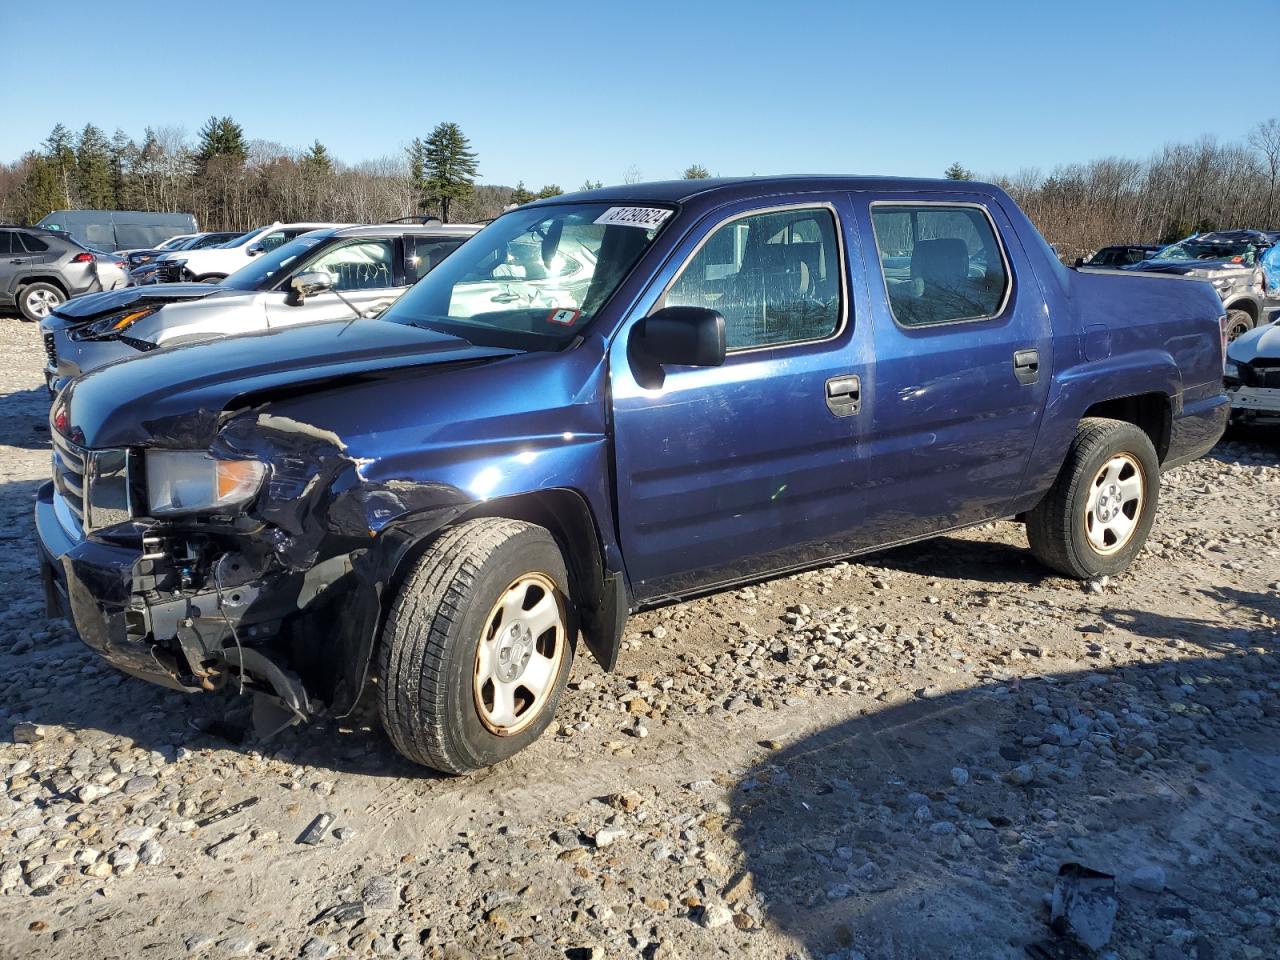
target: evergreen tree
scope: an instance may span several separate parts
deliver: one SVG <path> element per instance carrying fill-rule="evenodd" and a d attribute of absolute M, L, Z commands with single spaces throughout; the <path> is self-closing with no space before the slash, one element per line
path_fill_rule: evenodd
<path fill-rule="evenodd" d="M 25 222 L 34 223 L 52 211 L 58 209 L 64 209 L 68 206 L 64 184 L 55 161 L 41 154 L 35 153 L 30 156 L 30 161 L 23 187 L 24 199 L 22 217 Z"/>
<path fill-rule="evenodd" d="M 420 188 L 425 179 L 426 173 L 426 144 L 419 138 L 415 137 L 406 150 L 409 161 L 409 172 L 410 180 L 416 187 Z"/>
<path fill-rule="evenodd" d="M 303 155 L 301 159 L 303 169 L 313 174 L 326 174 L 333 171 L 333 162 L 324 145 L 316 139 Z"/>
<path fill-rule="evenodd" d="M 944 173 L 944 178 L 952 180 L 972 180 L 976 177 L 973 172 L 964 167 L 961 163 L 957 161 L 950 165 Z"/>
<path fill-rule="evenodd" d="M 537 195 L 537 199 L 544 199 L 561 195 L 565 192 L 557 184 L 550 184 L 541 188 Z"/>
<path fill-rule="evenodd" d="M 435 127 L 424 142 L 416 138 L 410 149 L 411 171 L 420 160 L 420 175 L 414 177 L 414 181 L 423 194 L 423 203 L 426 208 L 437 207 L 442 221 L 448 223 L 451 205 L 457 201 L 464 201 L 472 197 L 477 169 L 476 154 L 469 149 L 470 145 L 457 123 L 443 122 Z"/>
<path fill-rule="evenodd" d="M 90 123 L 85 126 L 78 137 L 75 153 L 76 175 L 76 193 L 80 204 L 91 209 L 112 209 L 116 207 L 111 164 L 111 147 L 101 129 Z"/>
<path fill-rule="evenodd" d="M 60 195 L 50 209 L 65 209 L 73 206 L 72 190 L 75 167 L 75 153 L 73 147 L 71 132 L 63 124 L 57 123 L 44 143 L 44 155 L 51 164 L 51 171 L 60 191 Z"/>
<path fill-rule="evenodd" d="M 211 116 L 199 132 L 199 144 L 196 150 L 196 158 L 200 170 L 204 171 L 213 159 L 218 157 L 225 158 L 235 164 L 242 164 L 247 156 L 247 145 L 242 127 L 229 116 L 219 118 Z"/>
<path fill-rule="evenodd" d="M 116 129 L 110 144 L 110 162 L 112 189 L 117 209 L 132 209 L 139 205 L 136 198 L 137 192 L 133 181 L 139 153 L 138 148 L 122 129 Z"/>
<path fill-rule="evenodd" d="M 690 180 L 695 179 L 703 179 L 710 178 L 711 174 L 709 170 L 704 166 L 700 164 L 691 164 L 682 172 L 682 178 Z"/>
<path fill-rule="evenodd" d="M 579 189 L 583 191 L 587 191 L 599 189 L 603 187 L 602 181 L 593 181 L 588 178 Z"/>
<path fill-rule="evenodd" d="M 514 189 L 511 196 L 511 203 L 518 205 L 523 205 L 530 202 L 537 197 L 527 190 L 522 179 Z"/>

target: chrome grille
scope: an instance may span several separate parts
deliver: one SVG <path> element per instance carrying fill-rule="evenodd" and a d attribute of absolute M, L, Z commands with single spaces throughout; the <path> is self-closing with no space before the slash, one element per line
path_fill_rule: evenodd
<path fill-rule="evenodd" d="M 85 500 L 84 491 L 85 486 L 87 452 L 60 435 L 55 429 L 52 433 L 53 439 L 53 479 L 56 492 L 79 525 L 83 533 Z"/>
<path fill-rule="evenodd" d="M 50 365 L 53 369 L 57 367 L 57 351 L 55 337 L 53 333 L 44 333 L 43 338 L 44 348 Z"/>

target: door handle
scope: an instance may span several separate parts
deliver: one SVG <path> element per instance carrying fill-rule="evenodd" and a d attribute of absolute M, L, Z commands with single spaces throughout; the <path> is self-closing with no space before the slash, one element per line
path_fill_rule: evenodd
<path fill-rule="evenodd" d="M 28 258 L 13 258 L 8 261 L 12 264 L 20 265 L 28 262 Z"/>
<path fill-rule="evenodd" d="M 1034 349 L 1018 350 L 1013 354 L 1013 365 L 1015 375 L 1019 382 L 1025 385 L 1035 384 L 1038 380 L 1039 368 L 1039 361 L 1038 350 Z"/>
<path fill-rule="evenodd" d="M 846 375 L 829 379 L 825 382 L 826 402 L 832 413 L 839 417 L 853 416 L 860 412 L 860 377 L 856 375 Z"/>

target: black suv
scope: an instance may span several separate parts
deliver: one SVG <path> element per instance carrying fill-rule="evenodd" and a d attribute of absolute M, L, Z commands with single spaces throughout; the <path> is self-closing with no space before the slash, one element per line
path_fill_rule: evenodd
<path fill-rule="evenodd" d="M 117 257 L 88 249 L 64 233 L 36 228 L 0 227 L 0 309 L 17 307 L 24 319 L 38 322 L 66 299 L 88 292 L 113 289 L 127 285 L 127 274 L 124 262 Z"/>

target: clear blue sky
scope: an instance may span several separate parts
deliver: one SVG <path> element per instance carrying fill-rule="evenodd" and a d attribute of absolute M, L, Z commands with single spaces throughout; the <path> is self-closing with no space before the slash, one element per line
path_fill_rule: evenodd
<path fill-rule="evenodd" d="M 648 179 L 670 178 L 695 161 L 720 174 L 829 172 L 937 175 L 954 159 L 984 175 L 1108 155 L 1144 157 L 1164 143 L 1209 134 L 1237 140 L 1275 108 L 1260 49 L 1225 80 L 1223 41 L 1280 11 L 1280 0 L 1258 0 L 1221 18 L 1202 2 L 920 2 L 613 2 L 609 1 L 400 3 L 393 0 L 314 0 L 303 7 L 269 0 L 136 5 L 70 0 L 42 3 L 0 1 L 0 36 L 6 39 L 8 79 L 0 83 L 0 160 L 12 161 L 43 139 L 58 120 L 75 130 L 90 122 L 141 137 L 144 126 L 182 125 L 192 137 L 209 114 L 233 115 L 249 136 L 301 147 L 317 138 L 346 163 L 393 154 L 441 120 L 458 121 L 479 155 L 481 182 L 576 187 L 587 177 L 618 183 L 632 164 Z"/>

